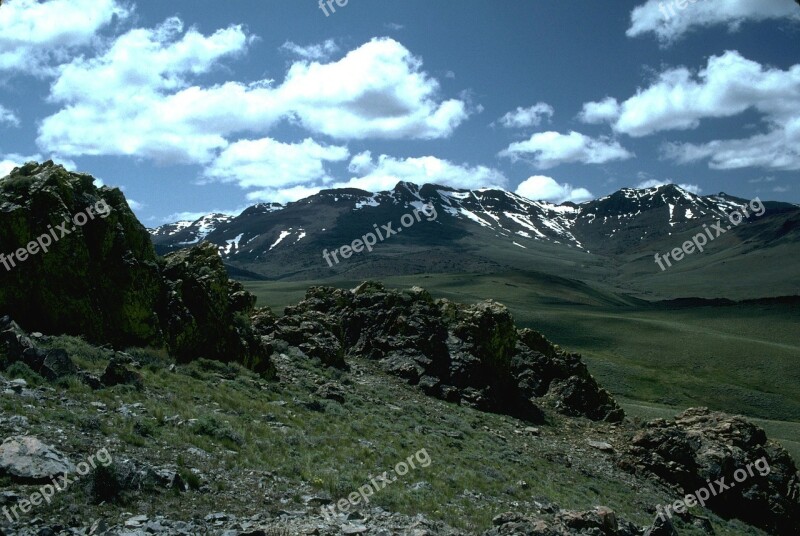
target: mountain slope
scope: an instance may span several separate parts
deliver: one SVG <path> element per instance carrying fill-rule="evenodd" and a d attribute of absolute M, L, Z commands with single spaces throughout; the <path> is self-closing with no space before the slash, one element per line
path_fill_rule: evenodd
<path fill-rule="evenodd" d="M 775 273 L 773 262 L 776 256 L 797 254 L 800 242 L 800 208 L 783 202 L 752 203 L 729 195 L 698 196 L 672 184 L 646 189 L 624 189 L 608 196 L 581 204 L 533 201 L 499 189 L 462 190 L 427 184 L 421 187 L 403 181 L 390 191 L 372 193 L 356 189 L 327 190 L 288 205 L 257 204 L 235 217 L 212 214 L 193 222 L 170 224 L 150 231 L 157 249 L 162 254 L 204 239 L 216 245 L 228 266 L 248 274 L 260 274 L 266 279 L 312 280 L 348 277 L 354 278 L 425 273 L 495 273 L 499 271 L 530 270 L 591 282 L 608 282 L 624 292 L 665 297 L 708 294 L 702 283 L 689 295 L 675 288 L 678 272 L 693 271 L 699 281 L 708 281 L 720 264 L 750 275 L 771 269 L 771 281 L 777 285 L 767 295 L 793 293 L 796 269 Z M 652 259 L 655 252 L 669 252 L 719 220 L 726 227 L 730 213 L 747 211 L 747 217 L 710 243 L 707 254 L 690 256 L 669 271 L 663 273 Z M 373 251 L 357 253 L 346 259 L 322 256 L 390 224 L 396 233 L 375 243 Z M 400 224 L 402 217 L 431 206 L 427 215 L 417 218 L 407 227 Z"/>

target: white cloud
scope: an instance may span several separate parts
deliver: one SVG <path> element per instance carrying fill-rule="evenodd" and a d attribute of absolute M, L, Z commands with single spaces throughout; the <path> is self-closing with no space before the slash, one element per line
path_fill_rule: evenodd
<path fill-rule="evenodd" d="M 334 54 L 339 51 L 339 47 L 332 38 L 321 43 L 305 46 L 301 46 L 291 41 L 285 42 L 280 48 L 302 59 L 309 60 L 324 60 L 329 58 Z"/>
<path fill-rule="evenodd" d="M 208 162 L 217 150 L 228 146 L 224 135 L 235 127 L 225 123 L 224 115 L 233 105 L 240 108 L 239 114 L 250 112 L 247 101 L 235 101 L 222 105 L 225 98 L 236 98 L 236 92 L 220 85 L 207 92 L 195 87 L 187 87 L 189 77 L 207 72 L 223 57 L 242 52 L 249 41 L 240 26 L 219 30 L 208 38 L 191 29 L 178 39 L 183 30 L 181 21 L 173 17 L 153 30 L 135 29 L 119 37 L 105 53 L 93 59 L 78 58 L 59 68 L 60 74 L 52 86 L 50 100 L 67 106 L 43 121 L 37 142 L 40 146 L 69 155 L 128 155 L 169 162 Z M 256 114 L 254 120 L 263 118 Z"/>
<path fill-rule="evenodd" d="M 37 0 L 7 0 L 0 10 L 0 71 L 20 71 L 36 74 L 48 70 L 48 65 L 54 60 L 64 60 L 69 52 L 78 47 L 90 44 L 100 29 L 113 21 L 114 17 L 125 18 L 130 12 L 116 0 L 51 0 L 42 2 Z"/>
<path fill-rule="evenodd" d="M 528 108 L 519 107 L 515 110 L 507 113 L 499 120 L 502 125 L 507 128 L 522 128 L 540 125 L 544 117 L 552 118 L 554 111 L 553 107 L 543 102 L 540 102 Z"/>
<path fill-rule="evenodd" d="M 35 154 L 36 155 L 25 156 L 18 154 L 13 153 L 0 156 L 0 177 L 5 177 L 16 167 L 21 166 L 30 161 L 41 161 L 41 155 Z"/>
<path fill-rule="evenodd" d="M 777 179 L 773 176 L 765 176 L 767 177 L 762 177 L 750 179 L 747 182 L 751 184 L 755 184 L 765 182 L 770 183 L 768 182 L 773 182 Z"/>
<path fill-rule="evenodd" d="M 101 56 L 88 60 L 80 58 L 60 68 L 60 75 L 51 88 L 51 101 L 62 104 L 62 109 L 42 122 L 37 142 L 43 148 L 68 155 L 126 155 L 173 163 L 210 163 L 228 147 L 235 135 L 245 132 L 264 134 L 285 118 L 310 131 L 342 139 L 383 138 L 445 138 L 467 117 L 466 104 L 459 100 L 438 101 L 439 84 L 421 71 L 421 61 L 393 39 L 375 39 L 348 53 L 344 58 L 332 63 L 298 61 L 290 67 L 283 83 L 275 88 L 269 79 L 247 85 L 232 81 L 210 87 L 191 85 L 192 78 L 209 71 L 224 58 L 245 52 L 251 40 L 238 25 L 204 36 L 192 29 L 184 33 L 181 21 L 173 17 L 155 29 L 135 29 L 119 37 Z"/>
<path fill-rule="evenodd" d="M 757 22 L 771 19 L 800 21 L 800 9 L 795 0 L 687 0 L 677 2 L 673 0 L 649 0 L 644 4 L 634 8 L 631 14 L 631 25 L 626 33 L 630 37 L 640 36 L 650 32 L 654 33 L 662 44 L 669 44 L 677 40 L 694 28 L 703 28 L 718 25 L 727 25 L 731 31 L 735 31 L 742 23 L 750 21 Z"/>
<path fill-rule="evenodd" d="M 147 206 L 146 205 L 135 200 L 130 198 L 126 198 L 126 200 L 130 208 L 134 211 L 139 211 L 145 208 Z"/>
<path fill-rule="evenodd" d="M 654 179 L 650 179 L 641 182 L 634 187 L 640 189 L 644 189 L 657 187 L 669 184 L 676 184 L 671 181 L 667 180 L 665 181 Z M 700 195 L 702 190 L 698 185 L 688 184 L 677 184 L 681 188 L 693 194 Z"/>
<path fill-rule="evenodd" d="M 309 138 L 298 144 L 283 143 L 269 138 L 255 140 L 240 140 L 227 147 L 209 166 L 204 173 L 207 178 L 224 182 L 235 182 L 243 189 L 258 189 L 258 191 L 248 193 L 248 198 L 253 199 L 285 201 L 302 192 L 304 187 L 308 187 L 313 194 L 314 184 L 330 182 L 332 179 L 327 172 L 323 163 L 344 161 L 350 156 L 346 147 L 321 145 Z"/>
<path fill-rule="evenodd" d="M 38 153 L 31 155 L 23 155 L 15 153 L 10 153 L 4 155 L 0 154 L 0 178 L 8 175 L 15 167 L 19 167 L 29 162 L 42 162 L 48 159 Z M 50 159 L 59 164 L 69 171 L 74 171 L 78 168 L 72 160 L 61 158 L 51 155 Z"/>
<path fill-rule="evenodd" d="M 609 113 L 607 117 L 616 132 L 638 137 L 650 135 L 661 131 L 696 129 L 704 119 L 732 117 L 753 109 L 762 115 L 766 131 L 744 139 L 718 140 L 703 144 L 666 144 L 663 151 L 666 156 L 683 163 L 708 159 L 713 169 L 732 169 L 755 167 L 789 170 L 800 170 L 800 63 L 786 70 L 765 66 L 745 58 L 735 51 L 729 51 L 709 59 L 706 67 L 695 74 L 684 66 L 668 70 L 659 75 L 656 81 L 619 105 L 619 113 L 615 116 Z M 586 103 L 583 110 L 591 109 L 603 103 Z"/>
<path fill-rule="evenodd" d="M 778 124 L 771 125 L 772 130 L 765 134 L 759 134 L 749 138 L 729 140 L 716 140 L 704 144 L 676 143 L 667 143 L 662 148 L 663 155 L 682 164 L 691 163 L 707 159 L 711 169 L 728 170 L 754 167 L 759 168 L 791 171 L 800 169 L 800 114 L 784 125 Z"/>
<path fill-rule="evenodd" d="M 521 159 L 530 160 L 537 168 L 546 169 L 567 163 L 601 164 L 611 161 L 628 159 L 635 156 L 625 149 L 615 140 L 604 137 L 595 139 L 574 131 L 564 134 L 552 131 L 535 133 L 529 140 L 513 143 L 498 155 L 514 160 Z"/>
<path fill-rule="evenodd" d="M 10 110 L 1 105 L 0 106 L 0 124 L 8 124 L 12 126 L 20 126 L 20 121 L 16 114 Z"/>
<path fill-rule="evenodd" d="M 299 62 L 291 66 L 282 85 L 275 90 L 279 100 L 293 116 L 297 122 L 308 130 L 341 139 L 383 138 L 388 139 L 412 138 L 431 139 L 448 137 L 467 116 L 466 103 L 455 99 L 438 102 L 439 83 L 422 71 L 422 61 L 413 55 L 401 44 L 393 39 L 383 38 L 373 40 L 350 52 L 339 61 L 327 64 Z"/>
<path fill-rule="evenodd" d="M 558 203 L 562 203 L 568 201 L 579 203 L 594 198 L 593 194 L 584 188 L 574 188 L 568 184 L 560 184 L 552 178 L 547 176 L 538 175 L 529 177 L 518 186 L 515 193 L 526 198 L 534 200 L 543 200 Z"/>
<path fill-rule="evenodd" d="M 595 124 L 614 121 L 618 118 L 620 111 L 620 107 L 618 101 L 614 98 L 608 97 L 600 102 L 590 102 L 584 104 L 581 112 L 578 117 L 580 121 L 590 124 Z"/>
<path fill-rule="evenodd" d="M 463 189 L 475 189 L 483 187 L 497 187 L 504 188 L 508 182 L 505 176 L 498 170 L 482 166 L 459 165 L 444 159 L 428 156 L 399 159 L 383 154 L 374 159 L 370 151 L 356 154 L 350 161 L 349 171 L 355 175 L 350 181 L 337 183 L 329 187 L 340 188 L 349 187 L 372 191 L 391 190 L 400 180 L 420 184 L 429 183 Z"/>

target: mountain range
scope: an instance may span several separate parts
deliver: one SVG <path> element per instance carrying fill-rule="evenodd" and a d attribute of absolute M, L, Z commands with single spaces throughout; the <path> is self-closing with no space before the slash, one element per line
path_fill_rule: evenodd
<path fill-rule="evenodd" d="M 578 204 L 535 201 L 501 189 L 460 190 L 438 185 L 399 182 L 393 190 L 374 193 L 356 189 L 330 189 L 289 204 L 264 203 L 251 206 L 237 216 L 210 214 L 193 221 L 180 221 L 149 230 L 160 255 L 207 240 L 216 245 L 230 272 L 240 279 L 291 280 L 316 280 L 430 273 L 484 273 L 521 272 L 559 276 L 610 287 L 630 296 L 664 298 L 693 296 L 747 298 L 800 294 L 798 270 L 780 259 L 795 258 L 800 250 L 800 207 L 789 203 L 745 199 L 722 193 L 702 197 L 673 184 L 642 189 L 624 188 L 608 196 Z M 689 255 L 662 271 L 653 256 L 671 251 L 718 221 L 722 233 L 712 237 L 702 254 Z M 371 252 L 363 251 L 334 263 L 322 256 L 389 224 L 397 233 L 376 243 Z M 723 277 L 760 283 L 732 286 L 731 291 L 720 296 L 719 287 L 709 288 L 706 281 Z M 401 225 L 401 217 L 426 208 L 430 215 L 415 219 L 408 227 Z M 737 226 L 736 212 L 747 214 Z"/>

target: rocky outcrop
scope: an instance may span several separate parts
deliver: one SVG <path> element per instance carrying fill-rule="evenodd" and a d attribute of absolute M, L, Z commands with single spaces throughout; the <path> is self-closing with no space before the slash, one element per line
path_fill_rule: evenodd
<path fill-rule="evenodd" d="M 544 536 L 582 535 L 611 536 L 637 536 L 641 535 L 641 530 L 633 524 L 619 519 L 614 511 L 606 507 L 599 506 L 589 511 L 581 511 L 559 510 L 552 518 L 532 517 L 510 512 L 496 516 L 493 520 L 495 527 L 484 533 L 484 536 L 515 536 L 519 535 Z"/>
<path fill-rule="evenodd" d="M 47 162 L 40 165 L 32 162 L 14 170 L 0 182 L 0 252 L 6 256 L 0 268 L 0 314 L 11 314 L 25 329 L 53 333 L 81 334 L 91 341 L 123 346 L 159 343 L 160 337 L 158 321 L 154 311 L 162 289 L 155 254 L 148 233 L 131 212 L 121 192 L 116 189 L 95 187 L 92 176 L 67 172 L 63 167 Z M 33 242 L 35 254 L 18 253 Z"/>
<path fill-rule="evenodd" d="M 138 221 L 119 190 L 105 187 L 97 188 L 89 175 L 69 172 L 49 161 L 42 164 L 30 163 L 14 170 L 0 181 L 0 277 L 0 315 L 9 314 L 27 330 L 56 334 L 80 335 L 91 342 L 122 348 L 130 346 L 165 346 L 178 360 L 187 361 L 201 357 L 242 363 L 269 376 L 273 369 L 268 357 L 270 352 L 251 331 L 248 316 L 256 300 L 238 283 L 230 281 L 215 248 L 205 243 L 160 259 L 156 256 L 147 231 Z"/>
<path fill-rule="evenodd" d="M 659 419 L 650 422 L 631 439 L 631 444 L 621 465 L 635 472 L 644 472 L 655 475 L 680 489 L 681 497 L 704 490 L 706 507 L 724 517 L 736 518 L 778 534 L 800 534 L 800 476 L 793 461 L 787 452 L 775 442 L 768 441 L 764 430 L 740 417 L 710 411 L 705 408 L 693 408 L 677 416 L 673 422 Z"/>
<path fill-rule="evenodd" d="M 163 274 L 167 293 L 160 313 L 169 350 L 180 361 L 186 362 L 200 357 L 227 362 L 237 361 L 258 372 L 269 375 L 274 372 L 269 357 L 269 348 L 253 333 L 249 316 L 255 306 L 255 297 L 245 291 L 240 283 L 230 280 L 215 247 L 207 242 L 195 247 L 168 255 L 164 260 Z"/>
<path fill-rule="evenodd" d="M 79 374 L 79 370 L 64 350 L 59 349 L 45 350 L 41 348 L 7 315 L 0 319 L 0 368 L 4 368 L 9 365 L 16 362 L 22 362 L 35 372 L 47 379 L 52 381 L 67 376 Z"/>
<path fill-rule="evenodd" d="M 513 318 L 505 306 L 491 301 L 470 305 L 457 304 L 446 300 L 434 301 L 427 292 L 417 287 L 403 292 L 388 290 L 379 283 L 367 282 L 351 291 L 324 287 L 311 287 L 302 303 L 286 308 L 284 317 L 277 319 L 263 309 L 252 317 L 255 328 L 273 346 L 279 348 L 281 344 L 295 347 L 329 365 L 344 366 L 346 356 L 363 357 L 380 361 L 387 372 L 400 377 L 432 396 L 484 410 L 507 414 L 531 421 L 540 421 L 543 415 L 536 404 L 539 400 L 566 414 L 585 416 L 595 420 L 620 421 L 624 413 L 607 392 L 599 388 L 578 355 L 564 352 L 533 330 L 517 330 Z"/>

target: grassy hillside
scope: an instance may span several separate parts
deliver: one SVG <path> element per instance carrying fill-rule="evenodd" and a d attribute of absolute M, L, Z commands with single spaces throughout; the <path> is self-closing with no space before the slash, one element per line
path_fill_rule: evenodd
<path fill-rule="evenodd" d="M 36 408 L 23 397 L 2 397 L 0 411 L 25 420 L 28 432 L 56 445 L 75 460 L 84 458 L 97 445 L 105 445 L 116 461 L 134 460 L 143 467 L 174 467 L 191 489 L 184 493 L 149 489 L 125 491 L 121 498 L 98 505 L 89 490 L 77 486 L 36 510 L 43 517 L 103 519 L 111 524 L 125 522 L 134 512 L 171 519 L 202 518 L 210 512 L 224 512 L 246 519 L 261 513 L 276 530 L 268 534 L 311 534 L 320 529 L 298 512 L 316 512 L 319 498 L 341 499 L 397 463 L 425 448 L 429 464 L 417 467 L 372 497 L 371 505 L 410 515 L 421 514 L 474 534 L 490 528 L 495 515 L 509 510 L 531 512 L 538 508 L 586 510 L 603 503 L 623 518 L 643 526 L 652 523 L 655 505 L 673 502 L 674 491 L 618 469 L 617 456 L 589 447 L 587 440 L 609 441 L 619 453 L 636 426 L 589 422 L 548 412 L 547 423 L 534 432 L 525 429 L 528 423 L 430 398 L 396 378 L 385 375 L 375 362 L 353 359 L 348 373 L 287 357 L 278 360 L 280 382 L 269 382 L 237 365 L 202 360 L 176 367 L 159 353 L 135 349 L 130 352 L 142 365 L 143 391 L 125 385 L 94 392 L 79 381 L 65 380 L 52 389 L 38 376 L 18 366 L 14 372 L 39 389 Z M 112 352 L 90 346 L 78 338 L 60 337 L 47 341 L 52 347 L 65 348 L 81 368 L 100 374 Z M 718 535 L 764 535 L 761 531 L 701 509 Z M 329 381 L 343 386 L 344 401 L 320 400 L 318 386 Z M 681 535 L 705 535 L 700 528 L 675 518 Z M 8 479 L 0 477 L 0 486 L 9 486 Z"/>
<path fill-rule="evenodd" d="M 800 333 L 797 329 L 800 313 L 796 306 L 748 304 L 678 308 L 648 303 L 616 294 L 609 287 L 593 286 L 534 272 L 502 275 L 434 275 L 391 277 L 383 280 L 387 285 L 397 287 L 423 286 L 434 295 L 469 302 L 490 298 L 508 305 L 519 325 L 535 328 L 563 347 L 583 354 L 600 383 L 618 396 L 632 415 L 654 413 L 668 415 L 686 407 L 701 406 L 757 418 L 773 437 L 781 441 L 800 460 Z M 284 306 L 301 300 L 310 282 L 252 282 L 245 285 L 259 297 L 259 304 L 268 305 L 280 313 Z M 336 281 L 328 284 L 351 289 L 358 281 Z"/>

